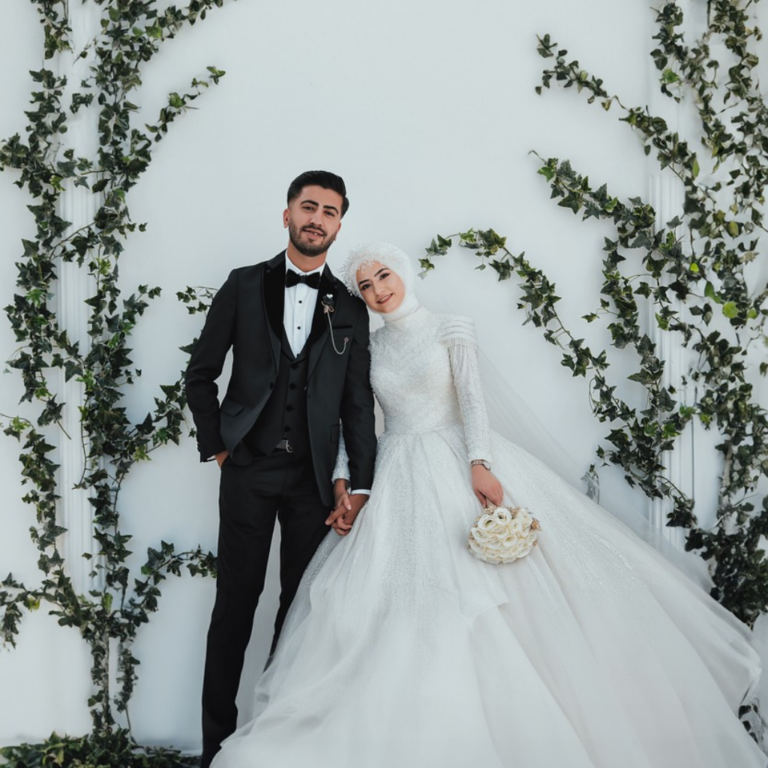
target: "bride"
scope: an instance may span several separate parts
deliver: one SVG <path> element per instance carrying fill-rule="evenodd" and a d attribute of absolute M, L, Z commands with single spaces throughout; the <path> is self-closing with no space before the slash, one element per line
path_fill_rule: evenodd
<path fill-rule="evenodd" d="M 482 397 L 473 324 L 468 318 L 435 314 L 418 305 L 409 258 L 391 245 L 377 245 L 353 251 L 345 268 L 345 284 L 387 322 L 371 336 L 371 381 L 385 418 L 371 498 L 355 522 L 342 504 L 329 518 L 342 536 L 328 536 L 305 575 L 275 652 L 255 691 L 255 718 L 226 741 L 212 768 L 470 768 L 764 768 L 768 762 L 735 714 L 756 683 L 760 666 L 746 627 L 640 538 L 530 454 L 490 431 Z M 538 546 L 515 564 L 491 565 L 474 558 L 466 546 L 468 532 L 480 509 L 479 500 L 526 506 L 542 525 Z M 343 449 L 336 477 L 344 477 Z"/>

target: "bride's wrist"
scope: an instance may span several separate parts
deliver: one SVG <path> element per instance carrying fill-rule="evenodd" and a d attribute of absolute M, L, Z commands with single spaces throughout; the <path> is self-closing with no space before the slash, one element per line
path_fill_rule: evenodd
<path fill-rule="evenodd" d="M 481 468 L 486 470 L 490 472 L 491 466 L 489 462 L 483 459 L 478 459 L 470 461 L 470 465 L 471 469 Z"/>

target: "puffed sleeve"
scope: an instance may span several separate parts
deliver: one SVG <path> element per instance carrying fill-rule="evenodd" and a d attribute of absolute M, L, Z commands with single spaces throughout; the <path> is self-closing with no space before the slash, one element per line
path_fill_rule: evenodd
<path fill-rule="evenodd" d="M 490 447 L 490 431 L 478 366 L 477 343 L 474 321 L 470 318 L 458 316 L 446 316 L 441 328 L 439 336 L 440 340 L 448 349 L 452 375 L 460 409 L 468 451 L 468 460 L 483 459 L 492 463 Z"/>

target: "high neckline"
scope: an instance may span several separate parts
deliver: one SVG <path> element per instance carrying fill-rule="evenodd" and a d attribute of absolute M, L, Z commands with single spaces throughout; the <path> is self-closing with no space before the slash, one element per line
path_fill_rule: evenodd
<path fill-rule="evenodd" d="M 403 300 L 399 306 L 391 312 L 375 312 L 383 319 L 386 324 L 390 324 L 394 322 L 398 322 L 414 313 L 420 306 L 418 299 L 412 291 L 406 291 Z"/>
<path fill-rule="evenodd" d="M 421 324 L 430 314 L 428 310 L 420 304 L 418 304 L 400 317 L 391 318 L 387 320 L 385 326 L 395 331 L 399 332 L 409 330 Z"/>

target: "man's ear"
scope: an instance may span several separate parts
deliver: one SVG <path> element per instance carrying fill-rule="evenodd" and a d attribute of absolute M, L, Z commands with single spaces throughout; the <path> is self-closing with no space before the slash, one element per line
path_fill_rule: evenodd
<path fill-rule="evenodd" d="M 288 208 L 286 208 L 283 213 L 283 218 L 284 228 L 287 228 L 289 224 L 289 218 L 290 212 Z"/>

